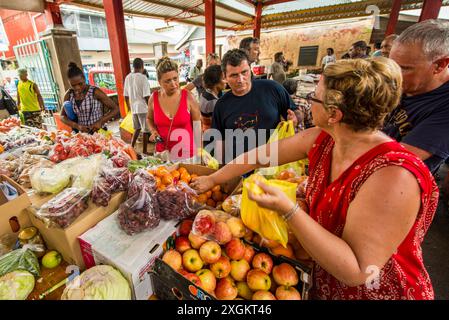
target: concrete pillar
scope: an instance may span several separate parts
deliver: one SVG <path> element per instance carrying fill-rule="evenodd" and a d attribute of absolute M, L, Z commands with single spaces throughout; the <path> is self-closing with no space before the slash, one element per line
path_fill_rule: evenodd
<path fill-rule="evenodd" d="M 75 62 L 82 69 L 82 65 L 80 53 L 76 36 L 76 32 L 60 27 L 56 28 L 48 29 L 39 34 L 41 39 L 45 40 L 51 59 L 51 65 L 55 81 L 57 84 L 59 92 L 60 102 L 62 102 L 66 91 L 71 87 L 66 75 L 67 69 L 69 62 Z"/>

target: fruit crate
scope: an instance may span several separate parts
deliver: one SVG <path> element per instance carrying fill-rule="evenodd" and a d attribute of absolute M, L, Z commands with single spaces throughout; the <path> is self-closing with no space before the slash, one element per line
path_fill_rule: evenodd
<path fill-rule="evenodd" d="M 162 261 L 161 257 L 155 260 L 152 270 L 149 271 L 152 282 L 154 294 L 161 300 L 215 300 L 217 299 L 173 269 L 166 263 Z M 294 267 L 298 274 L 299 282 L 295 287 L 301 295 L 302 300 L 309 300 L 309 292 L 312 285 L 312 268 L 304 263 L 282 256 L 275 256 L 267 249 L 250 242 L 244 240 L 244 242 L 252 246 L 256 253 L 263 252 L 269 254 L 275 265 L 283 263 L 287 263 Z M 167 242 L 167 250 L 171 248 L 169 242 Z"/>

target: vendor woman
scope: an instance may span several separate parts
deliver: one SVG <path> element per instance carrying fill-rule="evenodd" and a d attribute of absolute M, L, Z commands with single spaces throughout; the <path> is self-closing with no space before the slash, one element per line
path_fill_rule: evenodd
<path fill-rule="evenodd" d="M 119 110 L 118 106 L 99 88 L 86 84 L 84 73 L 75 63 L 71 62 L 68 67 L 67 76 L 69 80 L 71 87 L 66 93 L 64 99 L 64 107 L 61 113 L 61 121 L 76 131 L 91 133 L 95 132 L 104 127 L 105 124 L 118 114 Z M 69 107 L 72 112 L 66 110 L 67 106 Z M 105 108 L 109 111 L 104 113 Z"/>
<path fill-rule="evenodd" d="M 192 186 L 200 192 L 262 166 L 258 164 L 236 164 L 248 162 L 243 159 L 256 159 L 257 154 L 263 155 L 278 152 L 280 165 L 308 157 L 310 161 L 306 200 L 309 209 L 308 213 L 293 203 L 279 190 L 262 183 L 258 184 L 265 192 L 260 195 L 250 193 L 249 197 L 263 207 L 275 210 L 283 217 L 305 251 L 315 263 L 313 278 L 312 299 L 434 299 L 434 294 L 430 278 L 424 266 L 421 245 L 434 216 L 438 199 L 438 189 L 432 176 L 423 162 L 416 156 L 378 130 L 385 117 L 399 103 L 402 82 L 401 69 L 394 61 L 385 58 L 344 60 L 327 66 L 314 94 L 309 98 L 316 127 L 303 131 L 292 137 L 259 148 L 242 155 L 212 175 L 196 178 Z"/>

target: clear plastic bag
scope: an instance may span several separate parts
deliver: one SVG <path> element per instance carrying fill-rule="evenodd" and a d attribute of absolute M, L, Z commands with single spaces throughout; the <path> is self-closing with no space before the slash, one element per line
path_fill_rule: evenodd
<path fill-rule="evenodd" d="M 17 235 L 16 235 L 12 233 L 8 233 L 0 236 L 0 257 L 12 251 L 16 247 L 17 241 Z"/>
<path fill-rule="evenodd" d="M 182 220 L 194 216 L 204 205 L 196 201 L 197 193 L 186 184 L 184 183 L 180 183 L 177 185 L 173 185 L 169 186 L 163 190 L 156 193 L 157 199 L 161 213 L 161 217 L 165 220 Z"/>
<path fill-rule="evenodd" d="M 121 227 L 129 236 L 147 230 L 157 227 L 160 222 L 160 211 L 156 200 L 154 196 L 146 192 L 143 188 L 138 195 L 137 194 L 123 203 L 119 208 L 118 218 Z"/>
<path fill-rule="evenodd" d="M 60 192 L 71 183 L 71 177 L 70 173 L 62 168 L 56 166 L 51 168 L 45 167 L 34 167 L 30 172 L 30 179 L 31 185 L 34 190 L 39 193 L 45 193 L 56 194 Z"/>
<path fill-rule="evenodd" d="M 153 194 L 155 193 L 157 183 L 155 177 L 143 169 L 138 169 L 133 175 L 130 182 L 128 190 L 128 199 L 138 194 L 143 190 L 148 193 Z"/>
<path fill-rule="evenodd" d="M 92 201 L 97 205 L 106 207 L 111 199 L 113 193 L 120 191 L 124 191 L 128 190 L 130 178 L 130 173 L 126 167 L 120 168 L 113 168 L 112 162 L 108 161 L 108 163 L 100 169 L 99 174 L 95 178 L 93 183 L 92 194 Z"/>
<path fill-rule="evenodd" d="M 225 212 L 230 214 L 234 216 L 238 216 L 240 214 L 240 210 L 242 195 L 240 194 L 236 194 L 230 196 L 225 199 L 221 205 L 221 207 Z"/>
<path fill-rule="evenodd" d="M 39 262 L 36 256 L 33 252 L 31 248 L 36 245 L 25 245 L 23 248 L 17 249 L 6 254 L 0 257 L 0 277 L 10 272 L 17 270 L 25 270 L 31 273 L 36 276 L 40 276 L 40 269 Z"/>
<path fill-rule="evenodd" d="M 43 219 L 48 227 L 55 227 L 66 228 L 79 216 L 87 209 L 90 191 L 85 189 L 73 188 L 67 188 L 62 192 L 41 207 L 41 208 L 36 214 L 39 218 Z"/>

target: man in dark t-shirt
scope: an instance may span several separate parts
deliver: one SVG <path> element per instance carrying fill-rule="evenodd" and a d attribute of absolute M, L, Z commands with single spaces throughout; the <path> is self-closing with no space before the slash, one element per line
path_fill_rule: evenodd
<path fill-rule="evenodd" d="M 435 20 L 427 20 L 407 28 L 394 42 L 390 54 L 390 58 L 397 62 L 402 69 L 403 81 L 403 96 L 399 105 L 385 120 L 383 131 L 391 137 L 395 139 L 422 159 L 426 164 L 431 172 L 435 173 L 439 167 L 449 155 L 449 47 L 445 44 L 449 43 L 449 23 Z"/>
<path fill-rule="evenodd" d="M 251 72 L 246 53 L 238 48 L 227 52 L 223 58 L 222 69 L 231 90 L 218 100 L 215 106 L 212 122 L 212 128 L 217 130 L 220 134 L 221 139 L 215 143 L 216 158 L 227 163 L 239 155 L 258 146 L 266 143 L 271 134 L 282 118 L 297 121 L 294 111 L 296 107 L 286 90 L 279 84 L 273 81 L 265 80 L 257 80 L 251 81 Z M 224 157 L 217 153 L 224 150 Z"/>

